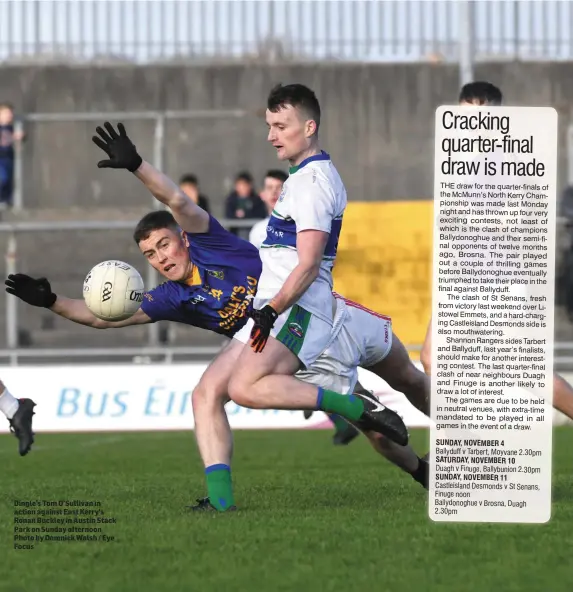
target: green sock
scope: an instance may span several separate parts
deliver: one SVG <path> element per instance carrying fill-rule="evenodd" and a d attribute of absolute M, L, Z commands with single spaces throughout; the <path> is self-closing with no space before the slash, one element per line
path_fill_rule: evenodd
<path fill-rule="evenodd" d="M 364 411 L 364 403 L 360 398 L 353 395 L 345 395 L 328 390 L 320 388 L 318 389 L 317 406 L 319 410 L 340 415 L 344 418 L 355 421 L 358 421 Z"/>
<path fill-rule="evenodd" d="M 334 425 L 337 432 L 341 432 L 347 429 L 349 425 L 345 419 L 338 415 L 334 414 L 328 414 L 328 416 L 331 421 Z"/>
<path fill-rule="evenodd" d="M 205 469 L 208 495 L 211 503 L 218 511 L 224 511 L 235 505 L 232 487 L 231 475 L 229 466 L 224 464 L 216 464 L 210 466 Z"/>

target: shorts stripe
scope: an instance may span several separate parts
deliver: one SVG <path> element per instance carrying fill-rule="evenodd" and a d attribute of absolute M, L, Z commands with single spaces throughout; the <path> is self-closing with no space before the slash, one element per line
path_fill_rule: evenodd
<path fill-rule="evenodd" d="M 372 315 L 383 320 L 387 321 L 392 322 L 391 317 L 384 315 L 378 313 L 360 304 L 343 297 L 335 292 L 332 294 L 337 298 L 342 299 L 349 306 L 356 308 Z"/>
<path fill-rule="evenodd" d="M 278 333 L 276 339 L 282 343 L 297 356 L 302 348 L 311 317 L 311 313 L 302 308 L 296 303 L 292 308 L 290 313 L 285 323 Z"/>

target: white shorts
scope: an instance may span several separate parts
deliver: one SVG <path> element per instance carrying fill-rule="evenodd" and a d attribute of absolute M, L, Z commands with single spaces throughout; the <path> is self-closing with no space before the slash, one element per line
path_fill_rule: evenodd
<path fill-rule="evenodd" d="M 300 306 L 295 304 L 280 315 L 276 320 L 270 335 L 282 343 L 296 355 L 306 369 L 317 360 L 329 345 L 332 340 L 333 326 L 312 314 Z M 249 319 L 245 326 L 232 337 L 245 345 L 250 341 L 250 334 L 254 323 L 253 319 Z M 257 303 L 258 308 L 262 308 L 267 302 Z"/>
<path fill-rule="evenodd" d="M 337 306 L 333 330 L 332 341 L 322 355 L 306 370 L 295 374 L 298 379 L 326 389 L 341 393 L 352 393 L 358 380 L 358 365 L 366 369 L 383 360 L 389 354 L 392 344 L 392 326 L 390 318 L 374 312 L 360 305 L 335 294 Z"/>

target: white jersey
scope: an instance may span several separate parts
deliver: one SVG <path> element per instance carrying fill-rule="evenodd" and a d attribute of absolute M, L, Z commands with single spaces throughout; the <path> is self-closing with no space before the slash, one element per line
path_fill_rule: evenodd
<path fill-rule="evenodd" d="M 269 221 L 269 217 L 266 218 L 255 223 L 252 227 L 249 236 L 249 242 L 254 245 L 259 250 L 266 237 L 267 233 L 267 228 Z"/>
<path fill-rule="evenodd" d="M 341 228 L 343 215 L 347 202 L 346 190 L 341 179 L 328 154 L 323 152 L 305 160 L 297 167 L 293 167 L 268 222 L 266 238 L 261 246 L 260 254 L 263 265 L 255 304 L 257 308 L 257 299 L 267 302 L 277 294 L 299 261 L 296 247 L 297 233 L 307 229 L 320 230 L 330 234 L 323 256 L 318 277 L 301 297 L 297 304 L 312 314 L 332 325 L 333 316 L 331 304 L 333 283 L 332 274 Z"/>

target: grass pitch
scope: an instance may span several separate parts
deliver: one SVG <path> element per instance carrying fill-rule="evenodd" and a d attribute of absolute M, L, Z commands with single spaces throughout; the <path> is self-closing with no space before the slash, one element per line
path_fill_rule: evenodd
<path fill-rule="evenodd" d="M 573 539 L 573 429 L 561 428 L 555 430 L 554 449 L 553 515 L 547 525 L 436 524 L 427 517 L 427 493 L 409 477 L 375 455 L 362 438 L 343 448 L 332 447 L 329 431 L 236 432 L 234 478 L 239 513 L 194 515 L 185 511 L 185 505 L 206 492 L 192 433 L 167 433 L 38 435 L 36 448 L 25 458 L 18 457 L 16 439 L 7 435 L 0 437 L 1 478 L 0 529 L 3 552 L 0 564 L 0 590 L 16 592 L 256 591 L 284 591 L 485 592 L 573 591 L 572 543 Z M 116 523 L 78 526 L 100 527 L 113 542 L 37 542 L 33 550 L 14 550 L 14 500 L 99 500 L 107 518 L 116 518 Z M 412 441 L 419 452 L 425 451 L 427 434 L 417 430 Z"/>

